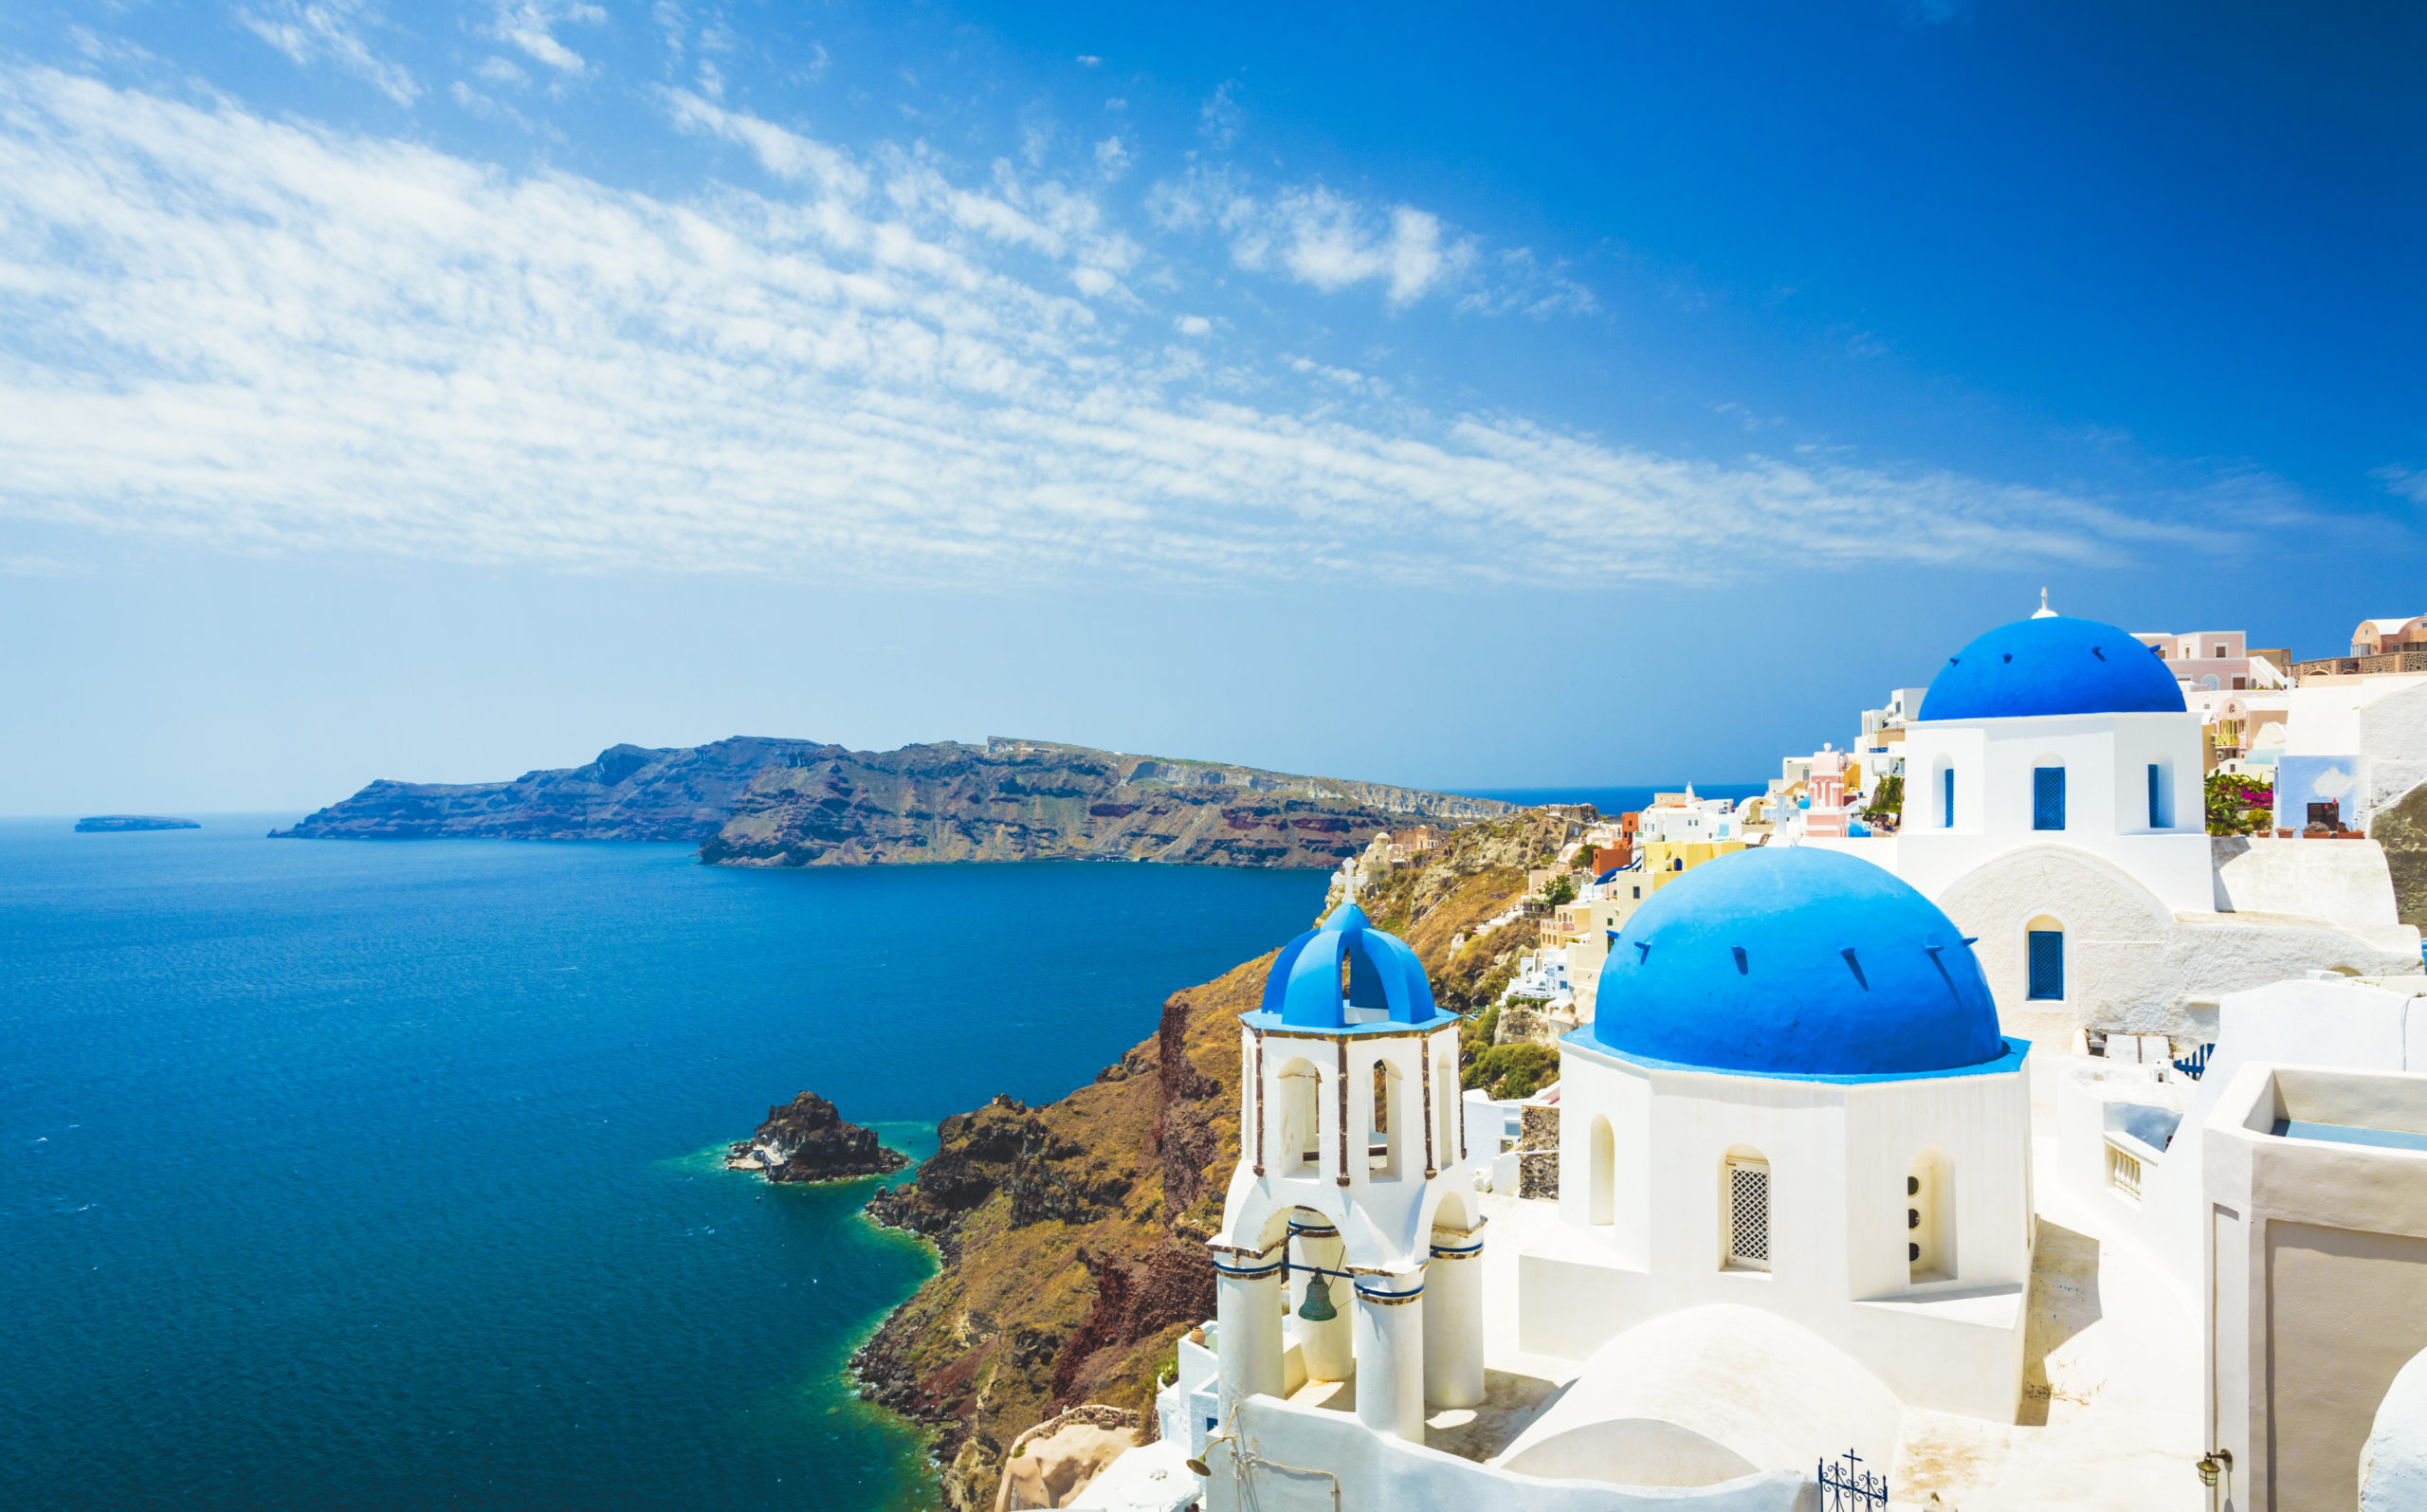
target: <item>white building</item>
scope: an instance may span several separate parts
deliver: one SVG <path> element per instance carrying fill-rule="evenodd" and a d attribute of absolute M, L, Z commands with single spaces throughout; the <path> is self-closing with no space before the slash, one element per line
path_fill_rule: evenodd
<path fill-rule="evenodd" d="M 1902 824 L 1895 837 L 1804 839 L 1885 865 L 1926 895 L 1974 937 L 2004 1021 L 2014 1032 L 2064 1043 L 2075 1029 L 2169 1034 L 2188 1047 L 2212 1039 L 2219 995 L 2320 968 L 2371 975 L 2420 970 L 2418 931 L 2399 922 L 2385 856 L 2372 841 L 2211 840 L 2205 831 L 2201 724 L 2165 664 L 2118 627 L 2047 613 L 1990 630 L 1948 660 L 1905 732 L 1906 792 Z M 2411 765 L 2387 756 L 2371 791 L 2409 778 Z M 2384 701 L 2379 723 L 2411 732 L 2407 703 Z M 2427 739 L 2427 692 L 2421 692 L 2415 733 Z"/>
<path fill-rule="evenodd" d="M 1347 903 L 1279 952 L 1259 1010 L 1242 1016 L 1242 1155 L 1228 1188 L 1222 1229 L 1211 1242 L 1217 1280 L 1218 1417 L 1226 1420 L 1247 1395 L 1285 1395 L 1305 1382 L 1357 1381 L 1357 1419 L 1374 1431 L 1421 1443 L 1427 1405 L 1464 1407 L 1483 1396 L 1479 1259 L 1483 1242 L 1470 1173 L 1463 1157 L 1456 1016 L 1435 1009 L 1422 964 L 1401 940 L 1370 927 L 1360 909 Z"/>
<path fill-rule="evenodd" d="M 1878 1465 L 1894 1456 L 1907 1407 L 2013 1421 L 2031 1250 L 2027 1047 L 2001 1037 L 1987 985 L 1952 922 L 1911 889 L 1872 866 L 1815 849 L 1777 847 L 1726 855 L 1683 876 L 1636 913 L 1617 940 L 1602 1021 L 1561 1042 L 1559 1207 L 1517 1259 L 1514 1307 L 1483 1297 L 1479 1200 L 1445 1124 L 1420 1181 L 1410 1163 L 1386 1175 L 1392 1130 L 1412 1140 L 1397 1103 L 1379 1120 L 1369 1084 L 1403 1061 L 1452 1085 L 1454 1020 L 1432 1015 L 1411 954 L 1345 907 L 1281 954 L 1260 1011 L 1243 1016 L 1243 1149 L 1214 1248 L 1220 1301 L 1210 1373 L 1190 1349 L 1162 1402 L 1168 1432 L 1183 1424 L 1207 1471 L 1207 1507 L 1477 1505 L 1518 1510 L 1698 1506 L 1713 1512 L 1790 1512 L 1807 1504 L 1816 1463 L 1852 1450 Z M 1555 1401 L 1542 1378 L 1485 1388 L 1485 1350 L 1566 1363 Z M 1323 1288 L 1351 1280 L 1358 1313 L 1353 1346 Z M 1354 1416 L 1322 1405 L 1330 1379 L 1342 1379 Z M 1341 956 L 1372 963 L 1341 997 Z"/>
<path fill-rule="evenodd" d="M 1988 986 L 1954 924 L 1910 887 L 1872 866 L 1813 847 L 1753 850 L 1709 862 L 1645 905 L 1614 946 L 1596 1023 L 1562 1041 L 1560 1217 L 1573 1237 L 1521 1260 L 1520 1344 L 1531 1353 L 1582 1359 L 1633 1327 L 1689 1308 L 1722 1303 L 1776 1312 L 1861 1364 L 1907 1404 L 2012 1420 L 2030 1250 L 2028 1047 L 2002 1039 Z"/>

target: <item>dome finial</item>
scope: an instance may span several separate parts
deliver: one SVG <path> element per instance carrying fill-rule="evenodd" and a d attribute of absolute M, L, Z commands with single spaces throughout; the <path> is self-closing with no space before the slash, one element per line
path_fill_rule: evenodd
<path fill-rule="evenodd" d="M 2031 617 L 2035 619 L 2059 617 L 2048 605 L 2048 589 L 2044 586 L 2040 592 L 2040 606 Z"/>

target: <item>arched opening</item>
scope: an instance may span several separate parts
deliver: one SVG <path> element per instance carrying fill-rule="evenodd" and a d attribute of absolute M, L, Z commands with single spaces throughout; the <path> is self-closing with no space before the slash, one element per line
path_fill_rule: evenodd
<path fill-rule="evenodd" d="M 1376 1059 L 1372 1068 L 1371 1106 L 1372 1125 L 1367 1146 L 1368 1171 L 1375 1179 L 1396 1179 L 1402 1169 L 1401 1147 L 1404 1143 L 1406 1120 L 1400 1102 L 1402 1074 L 1386 1059 Z"/>
<path fill-rule="evenodd" d="M 1439 1168 L 1449 1168 L 1460 1159 L 1458 1121 L 1462 1102 L 1458 1075 L 1452 1059 L 1445 1051 L 1435 1066 L 1432 1082 L 1436 1162 Z"/>
<path fill-rule="evenodd" d="M 1941 809 L 1941 827 L 1951 831 L 1956 826 L 1956 774 L 1951 762 L 1941 763 L 1939 771 L 1939 779 Z"/>
<path fill-rule="evenodd" d="M 2035 1001 L 2062 1001 L 2065 996 L 2065 946 L 2063 925 L 2052 916 L 2034 917 L 2026 926 L 2026 998 Z"/>
<path fill-rule="evenodd" d="M 1943 1151 L 1931 1146 L 1916 1155 L 1906 1177 L 1905 1230 L 1901 1237 L 1905 1244 L 1909 1281 L 1917 1283 L 1951 1280 L 1958 1274 L 1955 1239 L 1954 1164 Z"/>
<path fill-rule="evenodd" d="M 1278 1093 L 1270 1152 L 1276 1175 L 1305 1177 L 1320 1173 L 1320 1103 L 1321 1073 L 1312 1063 L 1301 1057 L 1283 1065 L 1276 1079 Z"/>
<path fill-rule="evenodd" d="M 2033 828 L 2036 830 L 2061 831 L 2067 828 L 2066 770 L 2060 758 L 2043 756 L 2034 767 L 2033 811 Z"/>
<path fill-rule="evenodd" d="M 2172 829 L 2172 808 L 2170 788 L 2171 765 L 2161 754 L 2152 757 L 2146 765 L 2146 827 L 2154 831 Z"/>
<path fill-rule="evenodd" d="M 1752 1147 L 1739 1146 L 1728 1151 L 1722 1161 L 1720 1204 L 1722 1269 L 1770 1272 L 1773 1267 L 1772 1199 L 1771 1170 L 1765 1157 Z"/>
<path fill-rule="evenodd" d="M 1588 1198 L 1588 1222 L 1597 1226 L 1607 1226 L 1615 1223 L 1615 1138 L 1612 1124 L 1608 1117 L 1597 1115 L 1592 1121 L 1589 1145 Z"/>

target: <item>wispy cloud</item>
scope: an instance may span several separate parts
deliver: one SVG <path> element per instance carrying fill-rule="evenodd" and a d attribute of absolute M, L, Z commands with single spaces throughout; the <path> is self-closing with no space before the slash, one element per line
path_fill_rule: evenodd
<path fill-rule="evenodd" d="M 580 0 L 497 0 L 490 35 L 515 46 L 538 62 L 568 75 L 584 72 L 588 61 L 558 38 L 556 28 L 571 24 L 602 25 L 608 18 L 602 7 Z"/>
<path fill-rule="evenodd" d="M 1590 291 L 1521 246 L 1487 255 L 1476 238 L 1450 229 L 1436 214 L 1407 204 L 1380 205 L 1349 197 L 1320 184 L 1263 187 L 1228 166 L 1193 165 L 1184 173 L 1158 182 L 1146 197 L 1147 213 L 1165 230 L 1210 231 L 1222 238 L 1233 265 L 1248 272 L 1273 273 L 1326 294 L 1366 285 L 1378 287 L 1395 310 L 1436 295 L 1451 295 L 1461 309 L 1481 313 L 1588 314 L 1599 308 Z"/>
<path fill-rule="evenodd" d="M 2427 472 L 2401 465 L 2388 465 L 2373 470 L 2370 475 L 2395 495 L 2414 504 L 2427 506 Z"/>
<path fill-rule="evenodd" d="M 399 105 L 411 105 L 423 90 L 406 68 L 374 53 L 364 37 L 364 28 L 383 26 L 385 19 L 374 0 L 265 0 L 259 5 L 240 5 L 234 13 L 241 24 L 299 64 L 307 66 L 324 59 L 362 78 Z"/>
<path fill-rule="evenodd" d="M 1128 335 L 1129 304 L 1062 292 L 1119 237 L 1085 198 L 1008 173 L 969 184 L 913 150 L 869 160 L 675 90 L 661 100 L 677 122 L 748 149 L 790 197 L 722 189 L 671 202 L 553 171 L 515 174 L 413 144 L 268 119 L 225 100 L 194 104 L 47 71 L 0 69 L 0 514 L 84 529 L 277 552 L 338 547 L 452 559 L 960 583 L 1131 576 L 1222 581 L 1352 574 L 1417 583 L 1702 578 L 1838 564 L 2083 561 L 2231 544 L 2220 532 L 2152 521 L 2093 498 L 1839 458 L 1680 459 L 1491 413 L 1439 420 L 1375 393 L 1361 373 L 1320 363 L 1232 361 L 1216 375 L 1171 333 L 1210 334 L 1166 309 Z M 1332 254 L 1386 288 L 1421 282 L 1400 252 L 1454 244 L 1396 226 Z"/>

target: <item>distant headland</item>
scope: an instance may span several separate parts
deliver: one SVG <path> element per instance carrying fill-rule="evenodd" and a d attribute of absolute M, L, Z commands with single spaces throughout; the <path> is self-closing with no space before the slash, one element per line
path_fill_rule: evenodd
<path fill-rule="evenodd" d="M 175 817 L 150 815 L 103 815 L 80 818 L 74 827 L 75 831 L 91 833 L 196 829 L 202 828 L 196 821 Z"/>
<path fill-rule="evenodd" d="M 872 754 L 804 740 L 738 737 L 692 748 L 611 747 L 584 767 L 529 772 L 509 782 L 451 785 L 379 781 L 271 836 L 278 838 L 618 840 L 696 842 L 706 864 L 771 867 L 926 862 L 1095 859 L 1265 866 L 1330 866 L 1385 830 L 1430 823 L 1457 824 L 1514 811 L 1508 803 L 1376 784 L 1276 773 L 1223 763 L 1131 755 L 1051 742 L 993 737 L 984 746 L 948 741 Z"/>

